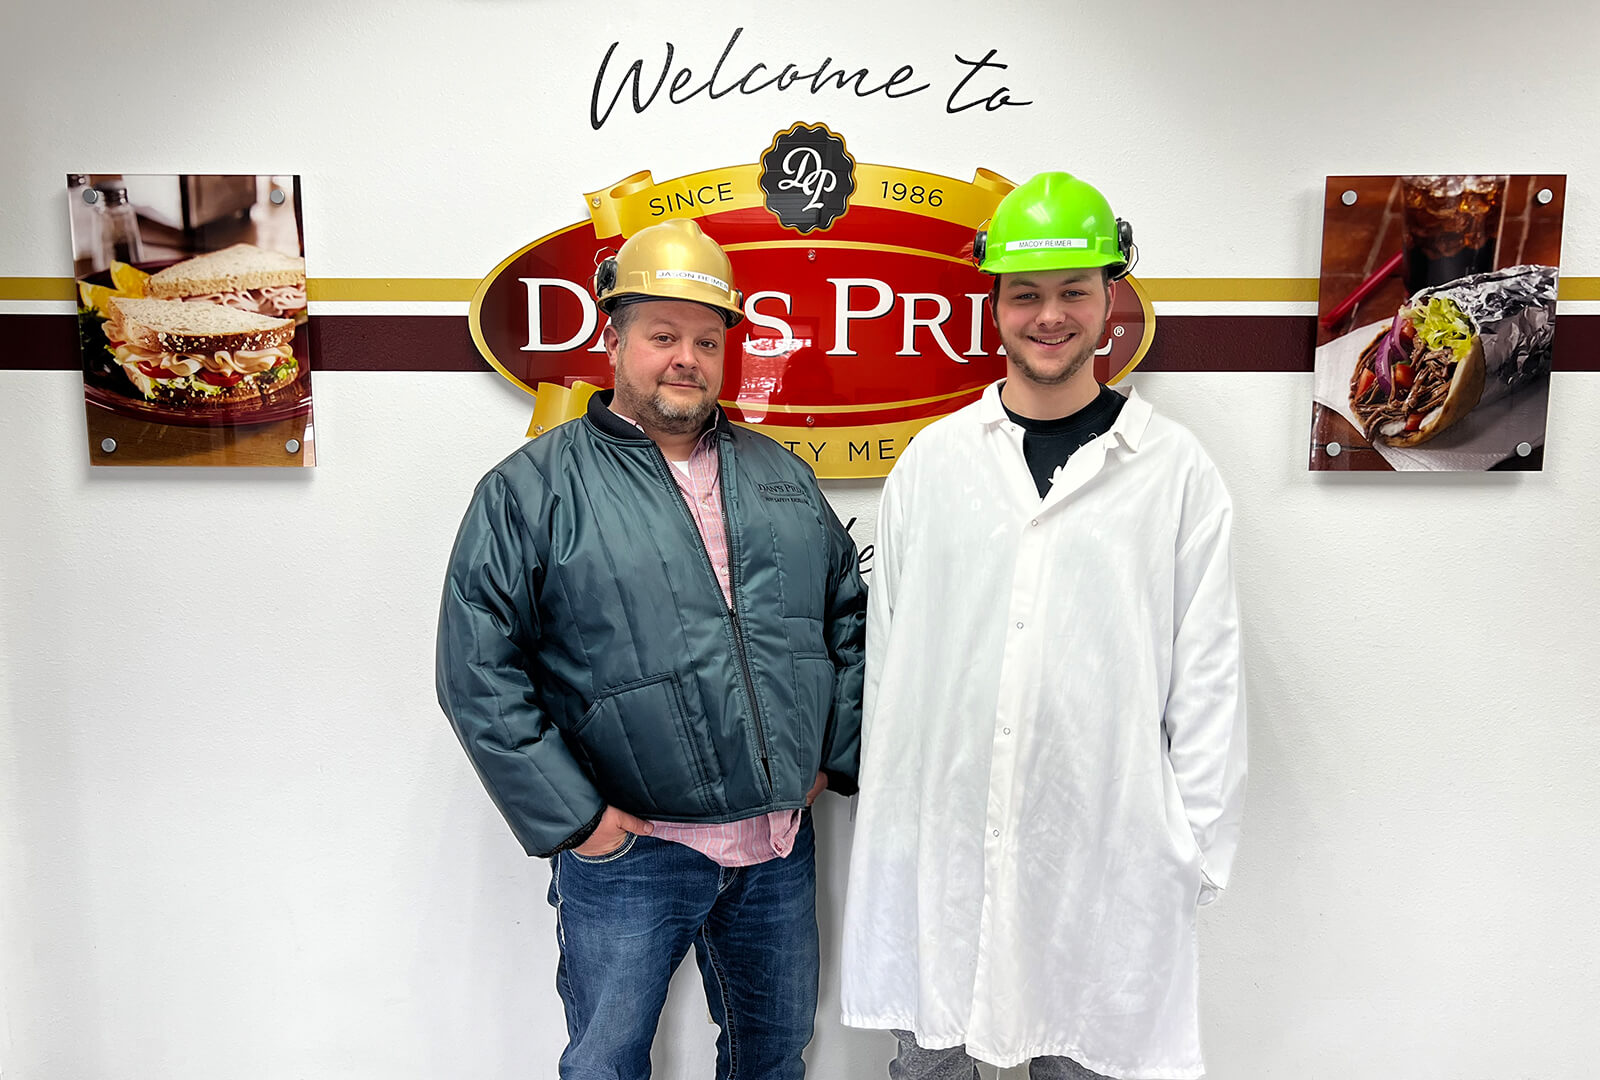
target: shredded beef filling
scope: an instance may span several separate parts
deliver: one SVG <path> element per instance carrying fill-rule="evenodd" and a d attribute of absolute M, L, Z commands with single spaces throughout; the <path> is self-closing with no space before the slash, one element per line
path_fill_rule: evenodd
<path fill-rule="evenodd" d="M 1428 350 L 1419 337 L 1412 344 L 1413 383 L 1408 389 L 1393 384 L 1392 394 L 1386 394 L 1375 378 L 1365 395 L 1354 399 L 1354 389 L 1359 386 L 1363 372 L 1371 370 L 1378 350 L 1374 350 L 1358 365 L 1352 386 L 1352 407 L 1365 426 L 1369 437 L 1380 432 L 1385 425 L 1395 422 L 1403 424 L 1414 414 L 1426 415 L 1443 404 L 1448 393 L 1455 365 L 1451 350 Z"/>

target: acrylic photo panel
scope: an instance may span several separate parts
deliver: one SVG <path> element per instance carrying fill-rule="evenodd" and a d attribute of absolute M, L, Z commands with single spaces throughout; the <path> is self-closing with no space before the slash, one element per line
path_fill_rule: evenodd
<path fill-rule="evenodd" d="M 1554 336 L 1565 175 L 1329 176 L 1325 196 L 1310 456 L 1311 470 L 1394 471 L 1476 471 L 1542 468 Z"/>
<path fill-rule="evenodd" d="M 307 308 L 298 176 L 70 174 L 67 179 L 90 460 L 95 465 L 176 466 L 310 466 L 315 464 L 311 386 L 313 351 Z"/>

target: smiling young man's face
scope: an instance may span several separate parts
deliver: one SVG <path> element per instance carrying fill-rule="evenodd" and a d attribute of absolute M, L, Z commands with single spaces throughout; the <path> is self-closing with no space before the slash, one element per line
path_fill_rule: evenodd
<path fill-rule="evenodd" d="M 1112 285 L 1101 268 L 1003 274 L 994 299 L 995 318 L 1011 374 L 1042 386 L 1055 386 L 1069 382 L 1087 367 L 1092 372 L 1092 357 L 1103 336 L 1111 304 Z"/>

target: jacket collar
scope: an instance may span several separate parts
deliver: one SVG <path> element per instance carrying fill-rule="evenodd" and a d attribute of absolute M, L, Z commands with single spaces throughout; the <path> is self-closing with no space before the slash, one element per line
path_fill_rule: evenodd
<path fill-rule="evenodd" d="M 615 413 L 609 407 L 614 395 L 614 390 L 608 389 L 591 394 L 586 407 L 586 420 L 604 434 L 617 441 L 629 443 L 647 443 L 652 442 L 641 429 Z"/>
<path fill-rule="evenodd" d="M 591 394 L 586 407 L 586 420 L 606 436 L 616 441 L 633 444 L 651 444 L 652 440 L 635 424 L 613 412 L 610 408 L 614 395 L 614 389 L 607 389 Z M 719 435 L 731 431 L 731 425 L 720 406 L 717 406 L 707 424 L 707 428 L 715 428 Z"/>
<path fill-rule="evenodd" d="M 1132 451 L 1136 453 L 1153 411 L 1151 405 L 1139 396 L 1136 389 L 1130 387 L 1126 397 L 1126 402 L 1108 433 L 1116 437 Z M 1003 379 L 987 386 L 977 405 L 976 419 L 987 428 L 1008 421 L 1000 395 Z"/>

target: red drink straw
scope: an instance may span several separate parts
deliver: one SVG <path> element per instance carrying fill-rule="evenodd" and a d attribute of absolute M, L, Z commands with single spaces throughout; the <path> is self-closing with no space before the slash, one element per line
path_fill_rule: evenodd
<path fill-rule="evenodd" d="M 1329 313 L 1319 318 L 1319 325 L 1324 329 L 1330 329 L 1399 268 L 1403 257 L 1403 252 L 1397 252 L 1376 271 L 1359 285 L 1354 291 Z"/>

